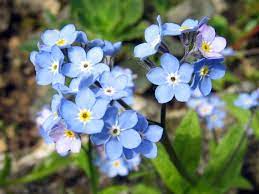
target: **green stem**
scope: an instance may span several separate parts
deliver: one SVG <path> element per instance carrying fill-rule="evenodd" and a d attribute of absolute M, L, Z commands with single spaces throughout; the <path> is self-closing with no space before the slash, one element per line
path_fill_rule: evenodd
<path fill-rule="evenodd" d="M 173 146 L 172 145 L 167 132 L 166 127 L 166 104 L 162 104 L 161 111 L 161 125 L 164 129 L 163 136 L 161 141 L 165 148 L 168 154 L 171 161 L 175 166 L 179 173 L 180 174 L 181 174 L 183 178 L 191 184 L 194 185 L 195 183 L 195 181 L 192 176 L 191 177 L 183 166 L 179 159 Z"/>
<path fill-rule="evenodd" d="M 97 190 L 97 185 L 96 178 L 95 174 L 96 176 L 95 168 L 93 163 L 92 152 L 92 145 L 90 139 L 88 143 L 88 148 L 87 152 L 88 156 L 89 168 L 90 174 L 90 178 L 89 178 L 90 180 L 92 192 L 93 194 L 97 194 L 98 193 Z"/>

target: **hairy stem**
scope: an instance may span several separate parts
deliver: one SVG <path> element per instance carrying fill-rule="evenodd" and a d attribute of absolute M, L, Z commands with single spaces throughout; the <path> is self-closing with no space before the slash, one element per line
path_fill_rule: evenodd
<path fill-rule="evenodd" d="M 179 173 L 180 174 L 181 174 L 183 178 L 191 184 L 194 185 L 195 183 L 195 181 L 192 176 L 190 176 L 180 161 L 177 155 L 175 150 L 170 141 L 166 128 L 166 104 L 162 104 L 161 111 L 161 125 L 164 129 L 163 136 L 161 141 L 166 150 L 171 161 L 175 166 Z"/>

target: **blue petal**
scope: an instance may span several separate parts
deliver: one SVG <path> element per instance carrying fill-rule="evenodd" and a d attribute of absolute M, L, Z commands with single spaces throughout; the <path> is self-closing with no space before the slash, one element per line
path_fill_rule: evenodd
<path fill-rule="evenodd" d="M 213 65 L 210 71 L 209 75 L 211 79 L 218 79 L 222 78 L 225 74 L 226 68 L 223 64 L 213 64 Z"/>
<path fill-rule="evenodd" d="M 156 37 L 160 37 L 160 31 L 158 25 L 154 25 L 154 24 L 152 25 L 147 28 L 146 27 L 145 34 L 145 38 L 146 42 L 151 42 L 155 40 L 156 39 L 158 38 Z"/>
<path fill-rule="evenodd" d="M 77 93 L 75 100 L 76 103 L 80 108 L 91 109 L 96 101 L 96 99 L 94 94 L 89 88 L 85 88 L 81 90 Z"/>
<path fill-rule="evenodd" d="M 137 45 L 134 49 L 134 56 L 138 58 L 143 59 L 156 53 L 157 51 L 156 49 L 152 47 L 149 43 L 144 43 Z"/>
<path fill-rule="evenodd" d="M 79 43 L 86 44 L 88 43 L 87 35 L 82 31 L 77 31 L 77 36 L 75 41 Z"/>
<path fill-rule="evenodd" d="M 148 80 L 152 83 L 156 85 L 161 85 L 166 83 L 167 82 L 166 78 L 167 74 L 166 73 L 162 68 L 158 67 L 154 68 L 152 68 L 147 74 L 147 76 L 146 74 Z"/>
<path fill-rule="evenodd" d="M 53 46 L 51 50 L 51 58 L 55 61 L 59 61 L 57 62 L 62 63 L 64 58 L 64 56 L 62 52 L 59 47 L 55 46 Z"/>
<path fill-rule="evenodd" d="M 189 85 L 184 83 L 180 83 L 176 85 L 175 84 L 174 90 L 175 94 L 175 98 L 179 101 L 181 102 L 185 102 L 189 100 L 191 94 L 191 90 Z"/>
<path fill-rule="evenodd" d="M 211 79 L 206 77 L 202 79 L 201 80 L 199 84 L 199 88 L 201 92 L 204 96 L 206 96 L 211 92 L 212 86 Z"/>
<path fill-rule="evenodd" d="M 138 118 L 136 112 L 131 110 L 127 110 L 122 113 L 121 114 L 118 119 L 118 123 L 121 129 L 129 129 L 133 127 L 137 124 Z"/>
<path fill-rule="evenodd" d="M 52 112 L 58 112 L 60 103 L 61 103 L 62 97 L 61 95 L 57 95 L 57 94 L 53 96 L 52 99 L 51 104 L 51 108 Z"/>
<path fill-rule="evenodd" d="M 52 139 L 50 137 L 48 133 L 48 131 L 47 131 L 42 127 L 39 128 L 39 133 L 44 140 L 46 144 L 49 144 L 54 143 Z"/>
<path fill-rule="evenodd" d="M 91 75 L 88 75 L 81 77 L 79 85 L 79 90 L 83 89 L 84 88 L 89 88 L 94 82 L 93 76 Z"/>
<path fill-rule="evenodd" d="M 61 33 L 57 30 L 46 30 L 41 36 L 41 38 L 42 42 L 46 45 L 51 46 L 55 45 L 59 38 L 60 34 Z"/>
<path fill-rule="evenodd" d="M 80 66 L 77 64 L 71 63 L 67 63 L 62 66 L 62 70 L 61 70 L 63 74 L 71 78 L 77 77 L 80 73 Z"/>
<path fill-rule="evenodd" d="M 140 135 L 136 130 L 132 129 L 127 129 L 129 130 L 125 130 L 121 131 L 120 135 L 119 136 L 120 141 L 123 146 L 124 147 L 130 149 L 136 148 L 141 143 L 141 139 Z"/>
<path fill-rule="evenodd" d="M 156 144 L 147 140 L 143 140 L 141 144 L 136 148 L 137 152 L 138 152 L 144 155 L 145 157 L 150 158 L 155 158 L 157 155 L 157 148 Z"/>
<path fill-rule="evenodd" d="M 54 74 L 52 79 L 52 83 L 53 85 L 58 83 L 63 84 L 65 83 L 65 78 L 62 74 L 58 73 L 56 74 Z"/>
<path fill-rule="evenodd" d="M 131 149 L 123 148 L 123 153 L 126 159 L 128 160 L 133 159 L 136 155 L 136 153 Z"/>
<path fill-rule="evenodd" d="M 176 72 L 179 68 L 179 62 L 177 58 L 172 55 L 168 53 L 166 53 L 161 56 L 160 61 L 162 68 L 168 73 L 172 73 Z"/>
<path fill-rule="evenodd" d="M 36 56 L 35 58 L 36 62 L 36 64 L 40 66 L 42 68 L 48 68 L 51 64 L 51 59 L 50 61 L 51 57 L 51 54 L 48 52 L 42 51 L 44 52 L 39 52 Z"/>
<path fill-rule="evenodd" d="M 99 47 L 95 47 L 91 49 L 87 52 L 87 57 L 86 57 L 89 62 L 93 64 L 97 64 L 97 63 L 101 62 L 101 61 L 103 57 L 103 52 L 101 48 Z"/>
<path fill-rule="evenodd" d="M 127 85 L 128 81 L 128 79 L 127 75 L 121 75 L 117 77 L 116 76 L 115 81 L 112 85 L 116 90 L 120 90 L 124 89 Z"/>
<path fill-rule="evenodd" d="M 139 131 L 140 132 L 145 132 L 148 127 L 148 122 L 146 118 L 142 115 L 138 113 L 137 115 L 138 117 L 138 121 L 134 128 L 135 129 Z"/>
<path fill-rule="evenodd" d="M 106 122 L 104 123 L 109 125 L 109 127 L 110 127 L 116 124 L 118 112 L 118 108 L 117 108 L 113 106 L 108 108 L 107 109 L 107 110 L 105 114 L 103 120 Z"/>
<path fill-rule="evenodd" d="M 174 96 L 174 91 L 172 87 L 173 86 L 171 86 L 167 84 L 163 85 L 161 85 L 156 88 L 155 92 L 155 96 L 159 103 L 166 103 L 172 100 Z"/>
<path fill-rule="evenodd" d="M 144 134 L 144 137 L 148 140 L 152 142 L 157 142 L 161 139 L 163 132 L 163 128 L 157 125 L 150 125 Z"/>
<path fill-rule="evenodd" d="M 78 65 L 80 65 L 81 62 L 86 60 L 86 53 L 84 49 L 78 46 L 74 46 L 68 49 L 68 57 L 71 62 L 74 63 Z"/>
<path fill-rule="evenodd" d="M 107 156 L 110 160 L 114 160 L 119 158 L 122 154 L 123 150 L 121 143 L 119 142 L 117 138 L 111 138 L 105 145 L 105 152 Z"/>
<path fill-rule="evenodd" d="M 193 28 L 197 26 L 198 24 L 198 20 L 188 19 L 186 19 L 182 24 L 181 26 L 185 26 L 189 28 Z"/>
<path fill-rule="evenodd" d="M 36 80 L 37 84 L 42 85 L 47 85 L 51 83 L 53 78 L 53 76 L 51 72 L 49 70 L 45 69 L 40 69 L 40 70 L 36 72 Z"/>
<path fill-rule="evenodd" d="M 92 108 L 93 118 L 95 119 L 99 119 L 103 117 L 106 111 L 109 101 L 101 99 L 100 99 L 96 100 L 96 101 Z"/>
<path fill-rule="evenodd" d="M 97 120 L 93 119 L 95 120 L 91 120 L 85 125 L 83 133 L 90 134 L 100 133 L 102 130 L 104 126 L 104 124 L 103 120 Z"/>
<path fill-rule="evenodd" d="M 164 36 L 168 35 L 172 36 L 176 36 L 181 34 L 180 27 L 178 24 L 170 23 L 165 23 L 165 25 L 164 23 L 162 27 L 163 31 L 163 35 L 166 35 Z"/>
<path fill-rule="evenodd" d="M 188 83 L 191 79 L 193 71 L 193 66 L 189 64 L 185 63 L 181 65 L 179 70 L 180 78 L 181 82 Z"/>
<path fill-rule="evenodd" d="M 67 44 L 71 44 L 76 40 L 77 34 L 75 27 L 73 24 L 69 24 L 65 26 L 61 29 L 60 34 L 60 38 L 62 38 L 66 40 L 67 42 Z"/>
<path fill-rule="evenodd" d="M 114 94 L 112 95 L 112 99 L 115 100 L 122 99 L 120 98 L 127 97 L 128 96 L 128 92 L 123 90 L 122 91 L 118 91 Z"/>
<path fill-rule="evenodd" d="M 91 141 L 96 145 L 101 145 L 106 143 L 110 136 L 108 133 L 101 133 L 103 132 L 95 134 L 94 134 L 90 136 Z"/>

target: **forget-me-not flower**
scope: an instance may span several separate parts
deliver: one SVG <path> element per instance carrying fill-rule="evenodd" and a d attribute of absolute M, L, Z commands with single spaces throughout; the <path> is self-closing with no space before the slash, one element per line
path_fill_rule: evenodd
<path fill-rule="evenodd" d="M 73 24 L 69 24 L 65 26 L 60 30 L 60 31 L 56 29 L 54 30 L 46 30 L 41 36 L 42 43 L 46 46 L 50 48 L 55 45 L 61 48 L 66 48 L 68 47 L 76 40 L 77 36 L 77 32 L 74 25 Z"/>
<path fill-rule="evenodd" d="M 81 144 L 80 136 L 73 131 L 68 129 L 64 122 L 62 121 L 58 123 L 51 129 L 51 130 L 49 134 L 50 138 L 52 139 L 55 144 L 56 149 L 57 153 L 61 155 L 62 156 L 66 156 L 70 151 L 73 153 L 78 153 L 80 152 Z"/>
<path fill-rule="evenodd" d="M 193 90 L 194 89 L 198 87 L 201 92 L 204 96 L 206 96 L 211 92 L 212 86 L 211 80 L 219 79 L 223 77 L 225 74 L 226 69 L 224 65 L 222 64 L 223 60 L 222 58 L 218 59 L 208 59 L 204 58 L 195 63 L 194 64 L 194 76 L 192 86 Z"/>
<path fill-rule="evenodd" d="M 127 76 L 123 75 L 121 75 L 116 77 L 115 78 L 111 72 L 105 71 L 107 72 L 102 73 L 102 74 L 99 79 L 99 82 L 101 86 L 98 91 L 97 90 L 96 96 L 99 97 L 106 99 L 110 101 L 113 100 L 117 100 L 128 95 L 128 92 L 124 89 L 126 89 L 128 79 Z"/>
<path fill-rule="evenodd" d="M 196 39 L 198 48 L 204 57 L 209 58 L 219 58 L 224 56 L 221 53 L 224 49 L 226 46 L 226 42 L 225 38 L 218 36 L 216 36 L 215 29 L 212 27 L 205 24 L 199 29 L 200 33 L 198 34 Z"/>
<path fill-rule="evenodd" d="M 258 105 L 258 99 L 253 96 L 253 95 L 246 93 L 241 93 L 238 97 L 234 102 L 235 106 L 241 107 L 241 108 L 245 109 L 249 109 Z"/>
<path fill-rule="evenodd" d="M 148 121 L 147 120 L 143 115 L 139 114 L 138 115 L 138 122 L 136 126 L 133 128 L 135 129 L 140 133 L 142 140 L 141 144 L 136 148 L 134 150 L 135 152 L 140 153 L 146 157 L 149 158 L 155 158 L 157 155 L 157 147 L 155 143 L 159 141 L 161 139 L 163 132 L 163 128 L 157 125 L 148 125 Z"/>
<path fill-rule="evenodd" d="M 74 46 L 68 49 L 68 57 L 70 61 L 70 63 L 63 64 L 62 71 L 66 76 L 73 78 L 76 77 L 83 75 L 92 75 L 96 77 L 105 71 L 109 71 L 109 67 L 105 64 L 101 62 L 103 58 L 103 52 L 101 48 L 100 47 L 96 47 L 92 48 L 86 53 L 86 52 L 82 47 Z"/>
<path fill-rule="evenodd" d="M 88 88 L 84 88 L 78 92 L 75 98 L 75 103 L 72 102 L 64 99 L 61 103 L 60 108 L 60 113 L 62 117 L 65 121 L 68 127 L 69 128 L 74 131 L 80 133 L 92 134 L 101 132 L 102 129 L 104 125 L 102 118 L 105 113 L 107 106 L 108 102 L 102 99 L 96 99 L 95 94 Z"/>
<path fill-rule="evenodd" d="M 223 128 L 224 126 L 224 119 L 226 116 L 226 112 L 222 110 L 218 109 L 215 109 L 210 115 L 206 117 L 206 122 L 207 128 L 211 130 L 212 129 Z"/>
<path fill-rule="evenodd" d="M 123 148 L 131 149 L 135 148 L 140 145 L 141 141 L 140 135 L 133 127 L 137 124 L 138 120 L 137 115 L 135 111 L 129 110 L 125 111 L 118 115 L 118 109 L 115 107 L 109 107 L 106 112 L 104 118 L 105 125 L 101 133 L 95 134 L 91 136 L 91 139 L 94 144 L 99 145 L 104 144 L 106 154 L 109 159 L 113 160 L 117 159 L 122 156 Z"/>
<path fill-rule="evenodd" d="M 51 83 L 53 84 L 58 83 L 64 83 L 65 79 L 64 75 L 61 72 L 61 66 L 63 62 L 64 58 L 64 56 L 60 49 L 56 46 L 53 46 L 50 53 L 45 51 L 40 52 L 35 55 L 35 58 L 31 57 L 35 66 L 36 74 L 36 78 L 37 84 L 42 85 L 47 85 Z"/>
<path fill-rule="evenodd" d="M 190 85 L 189 87 L 188 83 L 191 79 L 193 68 L 192 66 L 186 63 L 185 63 L 180 66 L 179 62 L 177 58 L 170 54 L 166 53 L 161 56 L 160 61 L 162 68 L 161 67 L 157 67 L 150 70 L 147 75 L 147 79 L 152 83 L 158 86 L 155 91 L 155 96 L 159 103 L 166 103 L 172 100 L 174 96 L 179 101 L 184 102 L 188 100 L 191 94 Z"/>

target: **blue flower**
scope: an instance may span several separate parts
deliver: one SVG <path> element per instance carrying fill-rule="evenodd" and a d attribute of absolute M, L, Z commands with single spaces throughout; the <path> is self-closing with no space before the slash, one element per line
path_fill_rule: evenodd
<path fill-rule="evenodd" d="M 112 43 L 108 41 L 105 40 L 104 42 L 104 46 L 102 47 L 104 54 L 104 55 L 109 56 L 113 56 L 117 54 L 121 47 L 122 43 L 120 42 Z"/>
<path fill-rule="evenodd" d="M 258 98 L 259 97 L 255 98 L 256 97 L 256 93 L 255 93 L 252 95 L 251 95 L 247 93 L 243 93 L 238 96 L 238 97 L 234 102 L 235 106 L 241 107 L 241 108 L 245 109 L 249 109 L 258 105 Z"/>
<path fill-rule="evenodd" d="M 161 139 L 163 132 L 163 128 L 157 125 L 148 125 L 148 122 L 144 116 L 140 114 L 138 114 L 138 122 L 136 126 L 133 128 L 136 129 L 141 135 L 142 141 L 140 145 L 136 148 L 134 150 L 135 152 L 140 153 L 146 157 L 149 158 L 155 158 L 157 155 L 157 147 L 155 143 L 159 141 Z"/>
<path fill-rule="evenodd" d="M 192 89 L 199 87 L 199 89 L 204 96 L 208 95 L 211 91 L 212 87 L 211 79 L 213 80 L 222 78 L 224 76 L 226 69 L 224 65 L 222 64 L 223 60 L 222 58 L 220 59 L 202 59 L 195 63 L 194 64 L 194 76 L 192 85 Z"/>
<path fill-rule="evenodd" d="M 88 39 L 86 34 L 82 31 L 77 31 L 77 36 L 75 42 L 76 42 L 80 43 L 84 45 L 88 43 Z"/>
<path fill-rule="evenodd" d="M 62 122 L 57 123 L 51 130 L 49 134 L 50 138 L 52 139 L 55 144 L 56 152 L 62 156 L 66 156 L 70 151 L 73 153 L 79 153 L 81 148 L 81 141 L 79 135 L 74 132 L 73 131 L 68 129 L 64 122 L 60 121 Z"/>
<path fill-rule="evenodd" d="M 226 115 L 225 111 L 217 109 L 215 109 L 212 113 L 212 114 L 207 117 L 206 118 L 206 124 L 208 129 L 213 130 L 211 129 L 223 128 L 224 126 L 224 119 L 226 116 Z"/>
<path fill-rule="evenodd" d="M 143 59 L 156 53 L 161 43 L 163 34 L 162 33 L 162 25 L 160 16 L 158 16 L 157 19 L 158 25 L 156 25 L 154 24 L 145 29 L 145 37 L 146 43 L 144 43 L 137 45 L 134 49 L 134 56 L 138 58 Z"/>
<path fill-rule="evenodd" d="M 125 161 L 122 157 L 115 160 L 106 160 L 101 163 L 100 167 L 100 171 L 104 173 L 109 177 L 111 178 L 117 176 L 117 175 L 124 176 L 128 175 L 129 171 L 126 161 Z"/>
<path fill-rule="evenodd" d="M 74 25 L 73 24 L 69 24 L 65 26 L 60 30 L 61 31 L 54 29 L 56 30 L 47 30 L 41 35 L 41 39 L 44 45 L 51 48 L 51 47 L 55 45 L 60 47 L 61 48 L 66 48 L 68 47 L 76 40 L 77 36 L 77 32 Z"/>
<path fill-rule="evenodd" d="M 197 31 L 199 27 L 200 27 L 208 22 L 208 17 L 205 17 L 200 20 L 201 21 L 191 19 L 187 19 L 180 25 L 173 23 L 167 23 L 163 25 L 163 30 L 165 31 L 165 35 L 170 35 L 175 36 L 180 35 L 184 33 L 192 32 Z"/>
<path fill-rule="evenodd" d="M 102 118 L 105 113 L 107 106 L 107 101 L 100 99 L 96 99 L 94 93 L 88 88 L 84 88 L 78 92 L 75 98 L 75 103 L 72 102 L 64 99 L 61 103 L 60 108 L 60 112 L 61 116 L 65 121 L 68 127 L 72 130 L 76 132 L 81 133 L 92 134 L 101 132 L 102 129 L 104 124 Z"/>
<path fill-rule="evenodd" d="M 105 72 L 100 76 L 99 81 L 101 88 L 97 91 L 96 96 L 99 97 L 106 99 L 110 101 L 113 100 L 117 100 L 128 95 L 127 91 L 125 91 L 127 84 L 127 80 L 128 80 L 127 76 L 123 75 L 117 76 L 119 77 L 115 77 L 109 72 Z"/>
<path fill-rule="evenodd" d="M 133 128 L 138 122 L 138 118 L 136 112 L 129 110 L 125 111 L 119 115 L 117 107 L 109 107 L 104 117 L 105 124 L 101 133 L 92 135 L 91 138 L 92 142 L 97 145 L 101 145 L 104 144 L 105 148 L 105 152 L 108 158 L 112 160 L 117 159 L 122 156 L 123 148 L 132 149 L 138 147 L 141 142 L 141 138 L 139 133 Z"/>
<path fill-rule="evenodd" d="M 84 49 L 80 47 L 76 46 L 75 46 L 68 49 L 68 57 L 71 62 L 72 63 L 67 63 L 63 65 L 62 70 L 63 73 L 67 76 L 72 78 L 88 74 L 93 75 L 96 77 L 105 71 L 109 71 L 109 67 L 105 64 L 103 63 L 99 63 L 102 61 L 103 57 L 103 52 L 101 48 L 99 47 L 95 47 L 91 49 L 86 53 Z"/>
<path fill-rule="evenodd" d="M 180 66 L 179 62 L 176 57 L 167 53 L 161 56 L 160 60 L 162 68 L 161 67 L 157 67 L 150 70 L 147 75 L 147 79 L 152 83 L 156 85 L 158 85 L 155 92 L 155 96 L 159 103 L 166 103 L 172 100 L 174 96 L 179 101 L 184 102 L 188 100 L 190 96 L 191 92 L 190 87 L 188 84 L 191 78 L 193 70 L 192 66 L 186 63 L 185 63 Z"/>
<path fill-rule="evenodd" d="M 36 54 L 34 51 L 31 55 L 31 58 L 32 62 L 35 66 L 36 74 L 36 80 L 39 85 L 47 85 L 51 83 L 53 84 L 57 83 L 61 83 L 63 84 L 65 80 L 65 78 L 61 73 L 61 66 L 63 62 L 64 58 L 64 56 L 60 49 L 56 46 L 52 47 L 51 52 L 49 52 L 43 51 Z"/>

